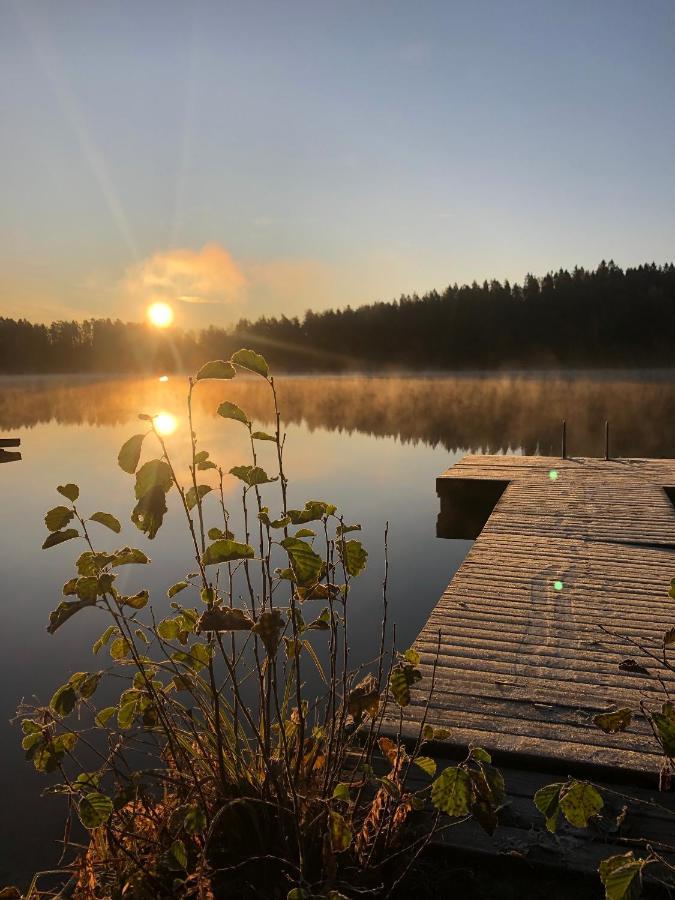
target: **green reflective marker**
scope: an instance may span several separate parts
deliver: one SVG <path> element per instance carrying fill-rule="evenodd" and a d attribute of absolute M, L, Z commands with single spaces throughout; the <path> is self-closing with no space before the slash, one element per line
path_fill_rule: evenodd
<path fill-rule="evenodd" d="M 552 481 L 556 481 L 558 478 L 558 471 L 554 469 L 551 469 L 548 474 L 549 479 Z"/>
<path fill-rule="evenodd" d="M 557 591 L 562 591 L 564 586 L 563 582 L 559 580 L 556 580 L 553 584 L 554 589 Z"/>

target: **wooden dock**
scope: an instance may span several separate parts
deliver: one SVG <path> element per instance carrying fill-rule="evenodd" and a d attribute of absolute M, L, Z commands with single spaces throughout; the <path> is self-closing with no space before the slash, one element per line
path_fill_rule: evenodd
<path fill-rule="evenodd" d="M 3 449 L 9 447 L 20 447 L 20 439 L 16 438 L 0 438 L 0 464 L 2 463 L 21 460 L 21 453 L 17 451 L 12 451 Z"/>
<path fill-rule="evenodd" d="M 656 709 L 665 697 L 656 677 L 619 670 L 619 664 L 629 658 L 661 676 L 675 695 L 675 680 L 640 648 L 662 654 L 664 632 L 675 625 L 675 602 L 668 593 L 675 566 L 675 460 L 468 456 L 437 479 L 441 506 L 438 528 L 441 537 L 476 538 L 474 545 L 431 614 L 416 643 L 424 676 L 403 716 L 403 734 L 413 738 L 426 709 L 426 722 L 451 731 L 444 751 L 461 752 L 470 744 L 491 749 L 497 759 L 521 769 L 615 776 L 655 785 L 662 758 L 639 706 L 641 698 Z M 633 724 L 625 733 L 605 734 L 591 722 L 594 714 L 628 705 L 634 712 Z M 440 633 L 434 692 L 428 693 Z M 399 725 L 393 709 L 386 723 L 390 731 Z"/>

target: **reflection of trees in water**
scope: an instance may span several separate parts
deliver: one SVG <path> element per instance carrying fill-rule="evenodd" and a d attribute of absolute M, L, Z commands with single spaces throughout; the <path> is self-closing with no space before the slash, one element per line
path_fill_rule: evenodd
<path fill-rule="evenodd" d="M 604 449 L 603 420 L 610 420 L 614 454 L 630 456 L 675 456 L 675 382 L 669 378 L 649 378 L 630 373 L 610 378 L 509 376 L 493 377 L 287 377 L 278 381 L 285 421 L 316 428 L 396 437 L 403 441 L 418 441 L 452 450 L 466 448 L 493 451 L 521 448 L 528 453 L 559 453 L 561 421 L 568 419 L 568 453 L 600 456 Z M 164 385 L 154 380 L 66 378 L 4 379 L 0 383 L 0 429 L 7 430 L 50 422 L 98 426 L 122 424 L 134 419 L 138 411 L 178 410 L 185 393 L 184 381 L 177 378 Z M 199 385 L 196 404 L 201 414 L 214 415 L 218 402 L 230 398 L 263 424 L 271 421 L 268 391 L 260 381 L 240 378 L 234 381 Z"/>

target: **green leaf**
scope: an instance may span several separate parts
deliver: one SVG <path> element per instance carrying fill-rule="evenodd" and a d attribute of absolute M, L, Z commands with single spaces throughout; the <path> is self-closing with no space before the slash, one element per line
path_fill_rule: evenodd
<path fill-rule="evenodd" d="M 189 583 L 186 581 L 179 581 L 170 587 L 167 592 L 167 597 L 171 598 L 183 590 L 188 587 Z"/>
<path fill-rule="evenodd" d="M 675 712 L 672 703 L 666 701 L 663 705 L 660 713 L 656 712 L 652 713 L 651 717 L 656 728 L 658 736 L 663 748 L 664 753 L 670 757 L 675 756 Z"/>
<path fill-rule="evenodd" d="M 109 513 L 99 511 L 94 513 L 90 518 L 90 520 L 103 525 L 116 533 L 120 533 L 121 529 L 121 525 L 119 521 L 116 517 Z"/>
<path fill-rule="evenodd" d="M 420 659 L 420 655 L 414 648 L 410 648 L 403 653 L 404 659 L 410 664 L 415 666 L 419 665 Z"/>
<path fill-rule="evenodd" d="M 75 586 L 75 594 L 82 600 L 94 602 L 98 594 L 98 586 L 99 584 L 98 577 L 94 575 L 87 575 L 77 579 Z"/>
<path fill-rule="evenodd" d="M 420 672 L 412 666 L 408 664 L 399 664 L 392 670 L 389 685 L 393 696 L 399 706 L 404 707 L 410 703 L 410 687 L 422 677 Z"/>
<path fill-rule="evenodd" d="M 600 811 L 605 804 L 602 797 L 595 787 L 585 782 L 573 781 L 561 790 L 559 802 L 561 811 L 569 823 L 579 828 L 587 827 L 589 819 Z"/>
<path fill-rule="evenodd" d="M 625 731 L 631 722 L 632 716 L 632 711 L 628 708 L 622 708 L 612 712 L 598 714 L 593 717 L 594 724 L 606 733 L 611 734 Z"/>
<path fill-rule="evenodd" d="M 80 802 L 78 811 L 80 820 L 86 828 L 91 829 L 98 827 L 108 819 L 113 810 L 113 805 L 111 799 L 99 792 L 91 792 L 84 797 Z"/>
<path fill-rule="evenodd" d="M 362 527 L 361 524 L 352 524 L 350 525 L 339 525 L 336 529 L 336 536 L 339 537 L 343 536 L 345 534 L 356 531 L 360 531 Z"/>
<path fill-rule="evenodd" d="M 333 799 L 336 799 L 345 802 L 350 802 L 350 789 L 348 784 L 344 783 L 338 783 L 335 787 L 332 795 Z"/>
<path fill-rule="evenodd" d="M 64 716 L 68 715 L 73 709 L 77 700 L 77 696 L 76 691 L 72 684 L 69 683 L 59 687 L 52 697 L 50 703 L 51 709 L 59 715 Z"/>
<path fill-rule="evenodd" d="M 267 509 L 265 506 L 258 515 L 261 522 L 267 526 L 274 529 L 286 528 L 291 522 L 290 516 L 286 515 L 276 520 L 270 520 Z"/>
<path fill-rule="evenodd" d="M 198 834 L 205 831 L 207 824 L 206 814 L 201 806 L 193 805 L 188 808 L 184 821 L 184 827 L 189 834 Z"/>
<path fill-rule="evenodd" d="M 129 654 L 131 647 L 128 641 L 125 637 L 117 637 L 112 643 L 110 647 L 110 655 L 112 659 L 117 660 L 123 659 Z"/>
<path fill-rule="evenodd" d="M 472 747 L 470 750 L 470 754 L 471 758 L 479 762 L 487 763 L 487 764 L 491 763 L 492 759 L 490 754 L 482 748 L 478 747 Z"/>
<path fill-rule="evenodd" d="M 247 426 L 250 424 L 246 415 L 240 407 L 233 403 L 225 400 L 218 408 L 217 412 L 222 418 L 238 421 Z"/>
<path fill-rule="evenodd" d="M 230 362 L 222 360 L 213 360 L 204 364 L 199 370 L 195 376 L 196 380 L 213 379 L 231 379 L 235 377 L 236 371 Z"/>
<path fill-rule="evenodd" d="M 250 559 L 254 557 L 255 553 L 254 549 L 249 545 L 226 539 L 224 540 L 219 540 L 209 546 L 202 556 L 202 564 L 206 566 L 246 559 Z"/>
<path fill-rule="evenodd" d="M 207 532 L 209 539 L 213 541 L 222 539 L 229 540 L 234 539 L 234 533 L 226 529 L 224 530 L 216 527 L 212 527 Z"/>
<path fill-rule="evenodd" d="M 352 837 L 352 833 L 342 815 L 332 809 L 330 812 L 330 836 L 331 846 L 334 852 L 338 853 L 347 850 L 351 843 Z"/>
<path fill-rule="evenodd" d="M 79 533 L 76 529 L 70 528 L 62 531 L 58 531 L 50 533 L 42 545 L 42 549 L 48 549 L 61 543 L 78 537 Z"/>
<path fill-rule="evenodd" d="M 468 814 L 471 798 L 471 782 L 468 773 L 460 767 L 447 767 L 432 784 L 431 793 L 431 799 L 434 806 L 438 809 L 450 816 L 463 816 Z"/>
<path fill-rule="evenodd" d="M 172 658 L 188 667 L 196 672 L 207 666 L 211 658 L 212 654 L 211 648 L 204 644 L 195 643 L 186 652 L 180 651 L 174 653 Z"/>
<path fill-rule="evenodd" d="M 241 609 L 235 608 L 213 608 L 205 611 L 200 618 L 197 624 L 197 632 L 213 631 L 217 632 L 241 630 L 251 630 L 255 624 L 253 620 L 244 613 Z"/>
<path fill-rule="evenodd" d="M 605 890 L 605 900 L 633 900 L 640 895 L 640 883 L 639 876 L 644 865 L 644 861 L 635 859 L 633 852 L 629 851 L 625 854 L 613 856 L 601 861 L 599 865 L 599 875 Z"/>
<path fill-rule="evenodd" d="M 180 840 L 175 840 L 172 844 L 170 850 L 171 854 L 176 862 L 182 869 L 186 869 L 188 860 L 184 843 Z"/>
<path fill-rule="evenodd" d="M 100 776 L 98 772 L 81 772 L 75 779 L 75 784 L 81 787 L 98 788 L 100 780 Z"/>
<path fill-rule="evenodd" d="M 315 583 L 320 578 L 323 568 L 323 560 L 312 548 L 309 544 L 295 537 L 288 537 L 281 541 L 281 545 L 286 551 L 299 585 L 309 585 Z"/>
<path fill-rule="evenodd" d="M 189 510 L 193 509 L 197 505 L 198 499 L 197 501 L 198 496 L 200 500 L 207 494 L 212 491 L 212 487 L 208 485 L 198 485 L 196 492 L 194 486 L 190 487 L 186 494 L 186 503 Z"/>
<path fill-rule="evenodd" d="M 536 807 L 546 820 L 546 829 L 553 834 L 556 830 L 560 806 L 560 794 L 565 785 L 564 783 L 553 783 L 543 787 L 536 792 L 533 799 Z"/>
<path fill-rule="evenodd" d="M 99 710 L 95 718 L 96 724 L 100 727 L 104 727 L 110 718 L 114 715 L 118 708 L 112 706 Z"/>
<path fill-rule="evenodd" d="M 312 530 L 307 528 L 301 528 L 295 533 L 294 537 L 297 538 L 315 537 L 316 533 Z"/>
<path fill-rule="evenodd" d="M 128 606 L 136 610 L 140 610 L 146 606 L 149 600 L 149 595 L 148 591 L 144 589 L 131 596 L 120 596 L 118 600 L 120 605 Z"/>
<path fill-rule="evenodd" d="M 276 438 L 275 436 L 262 431 L 256 431 L 251 434 L 252 438 L 256 440 L 276 442 Z"/>
<path fill-rule="evenodd" d="M 105 646 L 113 635 L 119 633 L 119 629 L 114 625 L 109 625 L 102 635 L 97 639 L 92 648 L 93 653 L 96 654 Z"/>
<path fill-rule="evenodd" d="M 413 759 L 413 761 L 416 765 L 432 777 L 436 775 L 437 764 L 431 757 L 423 756 L 418 756 Z"/>
<path fill-rule="evenodd" d="M 111 559 L 111 565 L 114 567 L 130 564 L 147 564 L 151 561 L 144 552 L 138 549 L 129 547 L 124 547 L 114 553 Z"/>
<path fill-rule="evenodd" d="M 137 700 L 134 699 L 120 705 L 117 716 L 118 725 L 122 729 L 126 730 L 130 728 L 133 722 L 137 709 Z"/>
<path fill-rule="evenodd" d="M 74 511 L 64 506 L 57 506 L 48 511 L 44 519 L 46 527 L 50 532 L 54 532 L 63 528 L 71 521 L 74 516 Z"/>
<path fill-rule="evenodd" d="M 171 488 L 172 480 L 171 470 L 167 462 L 161 459 L 148 460 L 136 473 L 135 493 L 136 499 L 139 500 L 153 489 L 160 488 L 164 494 Z"/>
<path fill-rule="evenodd" d="M 342 541 L 338 542 L 338 551 L 343 561 L 345 568 L 349 575 L 354 576 L 358 576 L 365 568 L 368 555 L 367 551 L 363 547 L 360 541 L 354 540 L 344 542 Z"/>
<path fill-rule="evenodd" d="M 308 523 L 308 522 L 321 520 L 325 516 L 333 514 L 336 510 L 336 506 L 320 500 L 310 500 L 305 503 L 303 510 L 293 509 L 288 510 L 288 515 L 293 525 L 299 525 Z"/>
<path fill-rule="evenodd" d="M 105 553 L 96 553 L 88 550 L 82 552 L 78 558 L 76 563 L 77 571 L 80 576 L 98 576 L 99 572 L 107 566 L 109 562 L 113 559 L 112 555 Z"/>
<path fill-rule="evenodd" d="M 118 463 L 121 469 L 129 474 L 134 474 L 138 465 L 139 461 L 145 434 L 137 434 L 128 439 L 123 445 L 118 454 Z"/>
<path fill-rule="evenodd" d="M 83 608 L 95 605 L 95 601 L 85 600 L 80 600 L 76 601 L 62 601 L 50 614 L 47 630 L 50 634 L 54 634 L 57 629 L 76 613 Z"/>
<path fill-rule="evenodd" d="M 267 362 L 263 356 L 250 349 L 240 349 L 231 356 L 231 362 L 243 368 L 267 378 L 269 372 L 269 368 Z"/>
<path fill-rule="evenodd" d="M 57 491 L 68 499 L 73 503 L 75 503 L 79 496 L 79 488 L 76 484 L 69 483 L 65 485 L 60 485 L 57 487 Z"/>
<path fill-rule="evenodd" d="M 102 672 L 97 672 L 95 673 L 79 673 L 80 677 L 77 682 L 76 687 L 78 693 L 81 698 L 88 699 L 95 693 L 102 676 Z M 73 683 L 73 678 L 71 678 L 68 683 Z"/>
<path fill-rule="evenodd" d="M 325 631 L 330 629 L 331 616 L 329 608 L 325 608 L 320 615 L 302 630 L 310 630 Z"/>
<path fill-rule="evenodd" d="M 181 629 L 180 624 L 177 619 L 168 619 L 168 618 L 161 621 L 157 627 L 157 631 L 160 637 L 164 640 L 173 640 L 177 638 L 182 629 Z"/>
<path fill-rule="evenodd" d="M 167 510 L 165 489 L 160 485 L 155 485 L 139 499 L 132 512 L 131 520 L 139 530 L 147 534 L 149 539 L 154 539 L 163 522 L 164 516 Z"/>
<path fill-rule="evenodd" d="M 228 472 L 246 483 L 248 487 L 274 482 L 279 479 L 276 477 L 271 477 L 261 468 L 257 466 L 245 465 L 247 466 L 237 466 L 230 469 Z"/>

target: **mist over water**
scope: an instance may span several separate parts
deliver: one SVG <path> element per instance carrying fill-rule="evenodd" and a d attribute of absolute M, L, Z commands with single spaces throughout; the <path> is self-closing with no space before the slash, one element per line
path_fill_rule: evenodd
<path fill-rule="evenodd" d="M 389 522 L 390 578 L 390 622 L 395 622 L 401 647 L 413 641 L 471 544 L 437 539 L 435 477 L 468 451 L 559 454 L 561 419 L 567 422 L 569 454 L 603 456 L 605 418 L 611 422 L 612 453 L 629 456 L 675 456 L 675 381 L 671 372 L 556 375 L 522 375 L 283 377 L 277 380 L 286 438 L 286 463 L 292 506 L 316 497 L 338 504 L 347 521 L 364 523 L 362 538 L 371 555 L 353 594 L 350 639 L 354 661 L 372 658 L 380 625 L 384 525 Z M 136 414 L 166 412 L 176 417 L 177 431 L 166 439 L 181 478 L 187 473 L 186 379 L 173 375 L 168 380 L 70 376 L 0 378 L 0 435 L 21 438 L 22 461 L 1 466 L 0 618 L 0 792 L 11 815 L 0 818 L 0 880 L 18 878 L 56 863 L 64 808 L 60 798 L 39 798 L 50 782 L 23 760 L 19 728 L 8 725 L 22 696 L 46 702 L 73 672 L 106 666 L 106 660 L 91 657 L 91 645 L 108 623 L 94 610 L 85 610 L 52 636 L 45 631 L 49 613 L 57 604 L 81 547 L 74 541 L 44 552 L 44 513 L 61 501 L 55 485 L 75 481 L 82 491 L 78 506 L 88 515 L 99 509 L 113 513 L 123 524 L 122 534 L 96 533 L 101 549 L 138 545 L 153 559 L 153 566 L 120 569 L 118 587 L 127 594 L 147 586 L 159 617 L 168 611 L 167 589 L 193 566 L 174 492 L 168 496 L 169 511 L 159 536 L 151 542 L 130 523 L 134 479 L 120 470 L 115 459 L 125 439 L 146 429 Z M 273 425 L 268 387 L 259 379 L 237 377 L 234 381 L 200 383 L 195 392 L 195 423 L 200 445 L 225 469 L 249 461 L 243 426 L 216 416 L 222 400 L 234 401 L 263 429 Z M 265 485 L 262 496 L 274 515 L 279 511 L 278 485 Z M 237 508 L 241 484 L 231 477 L 226 486 L 226 505 Z M 272 470 L 271 446 L 260 446 L 260 465 Z M 206 516 L 215 515 L 215 499 L 205 498 Z M 157 454 L 148 444 L 144 458 Z"/>
<path fill-rule="evenodd" d="M 327 376 L 279 377 L 278 386 L 284 422 L 316 429 L 392 438 L 405 442 L 419 442 L 453 452 L 503 452 L 518 450 L 527 454 L 558 454 L 562 419 L 567 419 L 569 454 L 599 456 L 604 454 L 604 420 L 610 421 L 613 454 L 624 456 L 675 456 L 675 374 L 669 371 L 631 372 L 584 373 L 429 376 Z M 167 380 L 80 376 L 0 377 L 0 429 L 7 431 L 52 423 L 63 425 L 113 426 L 132 421 L 140 410 L 152 413 L 164 410 L 180 416 L 185 393 L 185 378 L 173 375 Z M 201 384 L 194 405 L 206 416 L 215 417 L 218 403 L 226 397 L 246 409 L 252 417 L 267 425 L 273 420 L 268 388 L 258 379 L 237 378 L 234 382 Z"/>

